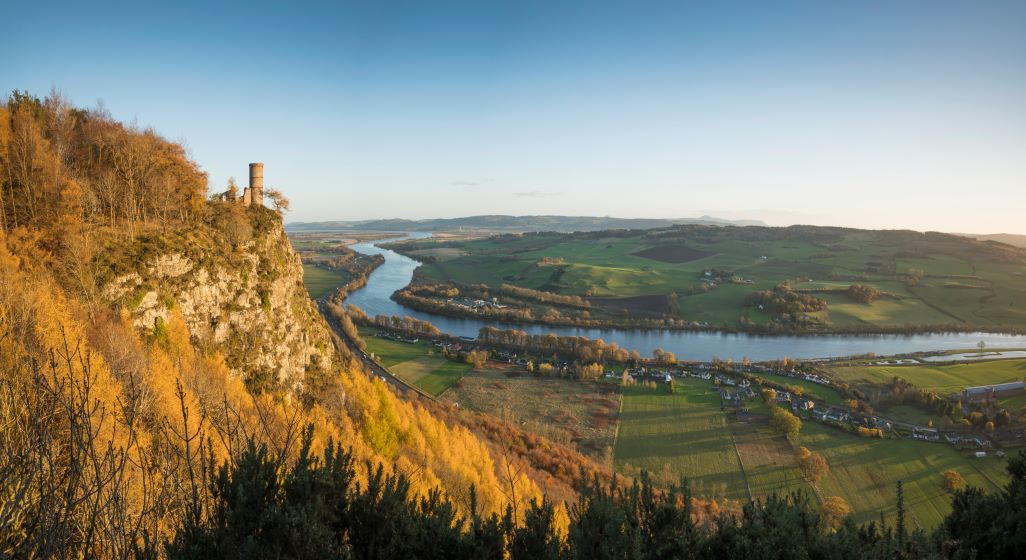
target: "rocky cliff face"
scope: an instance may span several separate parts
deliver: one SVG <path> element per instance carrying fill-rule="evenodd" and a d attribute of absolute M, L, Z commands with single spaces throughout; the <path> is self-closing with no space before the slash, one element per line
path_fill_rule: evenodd
<path fill-rule="evenodd" d="M 180 312 L 197 343 L 222 351 L 236 374 L 241 376 L 254 388 L 270 383 L 285 390 L 296 390 L 301 386 L 306 372 L 314 368 L 329 369 L 332 355 L 329 335 L 303 285 L 303 271 L 299 256 L 292 249 L 277 216 L 268 217 L 263 209 L 253 209 L 247 216 L 253 223 L 251 239 L 232 245 L 218 230 L 178 232 L 137 241 L 138 246 L 122 246 L 119 251 L 132 255 L 144 255 L 144 266 L 123 274 L 113 274 L 102 290 L 104 298 L 114 305 L 127 308 L 136 327 L 152 330 L 160 321 L 167 322 L 175 309 Z"/>

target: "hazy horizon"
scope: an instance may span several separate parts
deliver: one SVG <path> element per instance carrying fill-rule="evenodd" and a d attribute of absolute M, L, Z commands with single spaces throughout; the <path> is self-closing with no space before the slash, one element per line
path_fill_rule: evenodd
<path fill-rule="evenodd" d="M 752 219 L 775 225 L 804 224 L 959 232 L 1026 234 L 1026 29 L 1026 3 L 1013 1 L 872 3 L 848 1 L 685 5 L 675 2 L 406 2 L 270 5 L 206 6 L 200 3 L 56 5 L 43 11 L 25 3 L 7 8 L 9 32 L 0 38 L 0 92 L 22 89 L 43 97 L 53 85 L 80 107 L 103 102 L 113 115 L 184 142 L 209 176 L 211 191 L 222 190 L 229 175 L 244 183 L 249 161 L 263 161 L 266 181 L 293 199 L 288 221 L 448 218 L 483 214 Z"/>

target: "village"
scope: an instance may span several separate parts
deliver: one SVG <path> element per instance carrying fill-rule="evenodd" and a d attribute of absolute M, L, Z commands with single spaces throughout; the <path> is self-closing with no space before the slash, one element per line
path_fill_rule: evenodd
<path fill-rule="evenodd" d="M 601 376 L 605 382 L 668 384 L 694 379 L 712 382 L 717 387 L 722 410 L 743 419 L 749 415 L 749 402 L 764 397 L 763 390 L 769 389 L 777 405 L 786 404 L 795 415 L 804 421 L 812 421 L 843 430 L 873 437 L 888 437 L 946 444 L 958 449 L 974 450 L 975 457 L 983 457 L 999 443 L 1022 438 L 1021 430 L 984 434 L 969 433 L 952 428 L 940 428 L 903 421 L 877 414 L 865 414 L 851 408 L 829 403 L 818 395 L 789 390 L 785 384 L 766 380 L 761 376 L 774 376 L 841 390 L 833 380 L 817 373 L 779 365 L 754 363 L 742 365 L 718 362 L 691 362 L 672 365 L 641 365 L 624 367 L 618 374 L 607 366 Z M 501 348 L 485 348 L 475 339 L 468 337 L 432 338 L 431 344 L 443 354 L 459 360 L 469 352 L 488 350 L 490 360 L 534 371 L 544 370 L 558 376 L 573 377 L 575 362 L 542 358 Z M 1026 391 L 1026 382 L 1018 381 L 990 386 L 970 387 L 948 397 L 964 403 L 964 411 L 968 413 L 970 403 Z M 375 336 L 405 343 L 417 343 L 419 339 L 412 336 L 379 330 Z M 1003 457 L 1005 453 L 998 448 L 996 455 Z"/>

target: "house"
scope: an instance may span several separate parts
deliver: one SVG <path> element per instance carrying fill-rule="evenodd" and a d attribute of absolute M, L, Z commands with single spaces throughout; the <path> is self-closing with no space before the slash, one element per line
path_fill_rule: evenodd
<path fill-rule="evenodd" d="M 798 407 L 803 410 L 812 410 L 816 404 L 811 400 L 805 399 L 798 402 Z"/>
<path fill-rule="evenodd" d="M 940 441 L 941 437 L 936 429 L 921 428 L 917 427 L 913 429 L 912 435 L 913 439 L 928 441 Z"/>
<path fill-rule="evenodd" d="M 778 391 L 776 394 L 776 398 L 777 402 L 791 402 L 791 394 L 787 392 L 783 391 Z"/>
<path fill-rule="evenodd" d="M 822 421 L 826 419 L 827 413 L 825 410 L 812 409 L 811 414 L 814 419 Z M 810 402 L 812 401 L 807 401 Z"/>

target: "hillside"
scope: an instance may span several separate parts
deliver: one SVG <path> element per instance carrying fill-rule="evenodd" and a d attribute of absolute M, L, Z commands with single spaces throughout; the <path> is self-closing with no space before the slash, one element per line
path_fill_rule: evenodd
<path fill-rule="evenodd" d="M 613 229 L 645 229 L 667 227 L 677 224 L 731 225 L 741 226 L 765 225 L 758 221 L 750 220 L 731 221 L 705 216 L 699 218 L 661 219 L 570 216 L 527 216 L 485 215 L 446 219 L 426 219 L 422 220 L 390 219 L 358 221 L 298 222 L 287 223 L 286 229 L 290 231 L 435 231 L 439 232 L 460 230 L 483 231 L 535 232 L 544 231 L 567 232 L 582 231 L 595 231 Z"/>
<path fill-rule="evenodd" d="M 1005 234 L 1001 233 L 997 234 L 972 234 L 958 233 L 958 235 L 982 241 L 992 241 L 1022 248 L 1026 248 L 1026 235 L 1016 234 Z"/>
<path fill-rule="evenodd" d="M 0 469 L 4 509 L 19 515 L 0 518 L 0 550 L 45 556 L 78 557 L 88 550 L 100 557 L 122 557 L 144 538 L 168 539 L 210 498 L 211 486 L 199 477 L 214 476 L 217 465 L 237 459 L 249 443 L 267 446 L 281 462 L 297 457 L 305 428 L 310 426 L 310 450 L 319 456 L 331 440 L 349 450 L 359 467 L 356 480 L 366 482 L 378 464 L 388 473 L 408 475 L 413 497 L 439 489 L 460 513 L 503 513 L 512 495 L 523 501 L 548 495 L 559 502 L 574 498 L 573 484 L 581 470 L 600 472 L 588 459 L 500 422 L 426 402 L 404 401 L 378 379 L 365 373 L 331 332 L 304 290 L 302 264 L 285 236 L 280 216 L 273 210 L 207 198 L 206 177 L 178 146 L 149 131 L 126 127 L 101 112 L 75 109 L 59 98 L 38 99 L 17 93 L 0 111 L 0 383 Z"/>
<path fill-rule="evenodd" d="M 682 225 L 641 231 L 605 231 L 570 234 L 549 233 L 496 235 L 482 240 L 432 239 L 396 242 L 389 246 L 425 263 L 418 271 L 413 286 L 395 296 L 409 306 L 454 315 L 469 313 L 515 321 L 587 326 L 747 330 L 769 332 L 863 332 L 929 330 L 957 330 L 1018 331 L 1026 329 L 1026 249 L 936 232 L 881 231 L 805 226 L 781 228 Z M 500 296 L 502 308 L 467 309 L 439 299 L 438 295 L 455 289 L 472 300 Z"/>

